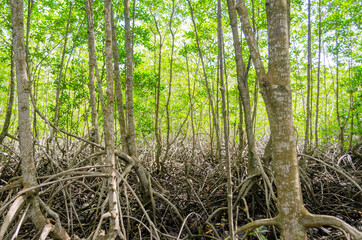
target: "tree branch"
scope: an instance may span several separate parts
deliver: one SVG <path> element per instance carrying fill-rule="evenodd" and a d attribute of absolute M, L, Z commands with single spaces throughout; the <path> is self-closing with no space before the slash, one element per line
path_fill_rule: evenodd
<path fill-rule="evenodd" d="M 266 79 L 266 75 L 265 70 L 260 54 L 257 42 L 254 35 L 253 30 L 250 23 L 246 6 L 244 0 L 239 0 L 237 4 L 236 5 L 236 9 L 240 17 L 242 24 L 242 28 L 245 35 L 250 52 L 256 71 L 257 76 L 260 80 L 261 81 L 265 81 Z"/>

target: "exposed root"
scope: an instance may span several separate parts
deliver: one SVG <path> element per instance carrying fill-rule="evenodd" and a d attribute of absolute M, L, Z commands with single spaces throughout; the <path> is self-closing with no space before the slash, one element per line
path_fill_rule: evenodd
<path fill-rule="evenodd" d="M 278 217 L 274 217 L 276 218 L 263 219 L 254 221 L 247 224 L 239 228 L 235 231 L 235 235 L 236 235 L 244 231 L 248 230 L 252 230 L 261 226 L 272 226 L 270 225 L 278 226 Z M 227 240 L 231 238 L 229 237 L 228 237 Z"/>
<path fill-rule="evenodd" d="M 306 214 L 303 218 L 303 225 L 307 228 L 317 227 L 326 226 L 326 225 L 335 227 L 343 230 L 348 233 L 356 240 L 361 240 L 362 238 L 362 232 L 358 231 L 358 230 L 347 223 L 338 218 L 337 218 L 333 216 L 323 215 Z"/>
<path fill-rule="evenodd" d="M 9 226 L 20 211 L 24 203 L 26 198 L 22 196 L 19 196 L 13 203 L 9 209 L 9 210 L 0 229 L 0 239 L 4 239 L 3 238 Z"/>
<path fill-rule="evenodd" d="M 120 231 L 109 232 L 108 214 L 107 183 L 108 174 L 103 173 L 102 169 L 109 166 L 99 164 L 99 156 L 104 155 L 103 151 L 92 153 L 92 146 L 86 143 L 81 152 L 77 146 L 80 142 L 76 140 L 70 143 L 59 138 L 56 146 L 64 150 L 51 149 L 47 152 L 40 146 L 35 153 L 38 185 L 28 189 L 20 189 L 22 182 L 16 170 L 19 163 L 15 152 L 9 151 L 8 160 L 3 166 L 2 182 L 8 185 L 0 186 L 0 212 L 5 214 L 0 215 L 1 228 L 5 229 L 4 222 L 9 209 L 17 205 L 16 201 L 20 196 L 27 198 L 14 216 L 12 222 L 6 228 L 3 238 L 7 239 L 39 237 L 46 235 L 54 239 L 65 239 L 72 235 L 72 239 L 106 239 L 118 235 L 120 239 L 190 239 L 223 239 L 229 236 L 226 201 L 226 187 L 223 174 L 219 171 L 212 154 L 208 153 L 205 146 L 200 145 L 203 149 L 196 148 L 193 155 L 191 147 L 183 142 L 174 144 L 170 149 L 163 173 L 157 175 L 154 171 L 157 166 L 153 165 L 154 153 L 153 148 L 140 148 L 140 157 L 137 161 L 121 152 L 116 153 L 118 160 L 115 170 L 117 174 L 117 188 L 121 189 L 119 195 L 120 223 Z M 303 196 L 306 208 L 317 215 L 313 220 L 303 219 L 303 224 L 308 221 L 308 236 L 313 239 L 320 239 L 327 236 L 334 239 L 342 236 L 343 232 L 354 238 L 359 237 L 359 232 L 351 232 L 351 226 L 359 228 L 360 210 L 361 205 L 359 201 L 361 181 L 360 167 L 354 158 L 344 161 L 338 156 L 312 157 L 307 170 L 304 175 L 307 190 Z M 239 238 L 244 238 L 249 234 L 274 239 L 279 238 L 279 232 L 273 233 L 271 227 L 261 228 L 263 232 L 251 229 L 258 226 L 272 224 L 274 220 L 267 220 L 269 216 L 277 216 L 276 203 L 271 195 L 270 188 L 260 172 L 249 177 L 243 163 L 236 165 L 236 151 L 231 150 L 231 158 L 234 163 L 234 219 L 240 227 L 237 233 Z M 137 163 L 142 169 L 147 189 L 153 196 L 153 206 L 144 199 L 144 187 L 137 173 Z M 184 165 L 192 156 L 196 165 L 190 168 L 189 174 L 185 176 Z M 323 218 L 325 214 L 338 216 L 334 218 Z M 267 172 L 271 184 L 274 184 L 271 175 Z M 32 197 L 31 192 L 35 193 L 40 197 Z M 33 220 L 40 213 L 44 216 Z M 32 202 L 37 198 L 38 205 Z M 340 165 L 334 165 L 339 159 Z M 264 219 L 249 223 L 256 219 Z M 269 208 L 265 207 L 268 200 Z"/>

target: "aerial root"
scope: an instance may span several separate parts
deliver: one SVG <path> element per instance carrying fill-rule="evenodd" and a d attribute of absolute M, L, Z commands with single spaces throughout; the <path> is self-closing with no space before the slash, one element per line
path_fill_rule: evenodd
<path fill-rule="evenodd" d="M 310 213 L 306 211 L 302 216 L 301 223 L 306 229 L 311 228 L 315 228 L 323 226 L 330 226 L 335 227 L 349 234 L 356 240 L 362 240 L 362 233 L 352 226 L 340 219 L 336 217 L 327 215 L 315 215 Z M 273 225 L 278 227 L 279 225 L 278 221 L 280 217 L 279 215 L 273 218 L 263 219 L 253 221 L 239 228 L 235 231 L 235 235 L 236 235 L 244 231 L 252 230 L 261 226 L 269 226 Z"/>
<path fill-rule="evenodd" d="M 362 240 L 362 232 L 358 231 L 358 230 L 342 220 L 336 217 L 327 215 L 316 215 L 312 214 L 308 213 L 310 214 L 305 214 L 303 218 L 303 224 L 306 228 L 319 227 L 324 226 L 326 225 L 335 227 L 343 230 L 348 233 L 356 240 Z"/>
<path fill-rule="evenodd" d="M 256 220 L 245 225 L 239 228 L 235 231 L 235 235 L 236 235 L 244 231 L 251 230 L 252 230 L 261 226 L 272 226 L 270 225 L 278 226 L 278 215 L 277 217 L 265 219 Z M 231 238 L 229 237 L 226 239 L 228 240 Z"/>
<path fill-rule="evenodd" d="M 23 196 L 19 196 L 13 203 L 9 209 L 9 210 L 0 229 L 0 239 L 4 239 L 3 238 L 8 228 L 16 216 L 19 214 L 20 210 L 21 210 L 26 198 Z"/>
<path fill-rule="evenodd" d="M 43 229 L 40 237 L 39 240 L 44 240 L 46 239 L 50 232 L 54 230 L 54 226 L 50 223 L 49 223 L 45 225 Z"/>

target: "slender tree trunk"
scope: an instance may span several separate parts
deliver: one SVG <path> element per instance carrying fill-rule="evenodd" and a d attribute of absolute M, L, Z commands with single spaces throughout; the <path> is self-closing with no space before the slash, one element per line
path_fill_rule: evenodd
<path fill-rule="evenodd" d="M 223 42 L 223 53 L 224 59 L 223 57 L 224 71 L 225 81 L 226 99 L 226 103 L 227 103 L 226 107 L 228 123 L 229 129 L 228 127 L 229 133 L 229 139 L 230 137 L 230 121 L 229 112 L 230 108 L 229 93 L 228 79 L 227 70 L 227 66 L 225 56 L 225 45 Z"/>
<path fill-rule="evenodd" d="M 98 95 L 99 100 L 97 103 L 99 109 L 99 104 L 100 102 L 102 112 L 104 113 L 106 108 L 105 103 L 102 85 L 102 79 L 103 79 L 105 63 L 104 64 L 102 68 L 102 74 L 100 75 L 98 66 L 97 61 L 96 46 L 94 29 L 94 25 L 92 24 L 89 29 L 88 34 L 91 36 L 88 36 L 88 44 L 89 58 L 93 67 L 95 75 L 97 81 Z M 92 22 L 93 24 L 93 0 L 85 0 L 90 4 L 92 3 L 90 10 L 91 10 Z M 89 74 L 93 74 L 93 71 L 92 73 Z"/>
<path fill-rule="evenodd" d="M 186 60 L 187 76 L 188 88 L 188 92 L 190 104 L 190 115 L 191 119 L 192 137 L 192 151 L 191 160 L 190 162 L 186 164 L 186 179 L 189 175 L 190 171 L 195 163 L 195 150 L 196 146 L 195 131 L 194 121 L 193 104 L 193 95 L 191 90 L 190 75 L 189 67 L 188 54 L 187 49 L 185 44 L 185 56 Z"/>
<path fill-rule="evenodd" d="M 310 0 L 308 0 L 308 38 L 307 42 L 308 46 L 308 58 L 307 79 L 307 108 L 307 112 L 305 130 L 304 149 L 304 153 L 308 153 L 310 150 L 310 144 L 309 140 L 310 136 L 309 129 L 310 131 L 311 110 L 311 58 L 311 19 L 310 21 L 311 16 L 310 9 L 311 7 Z M 301 165 L 305 170 L 307 162 L 305 158 L 304 157 L 301 161 Z"/>
<path fill-rule="evenodd" d="M 120 127 L 121 135 L 121 143 L 123 151 L 124 151 L 129 154 L 129 152 L 127 142 L 127 136 L 126 125 L 125 116 L 123 108 L 123 99 L 121 87 L 121 81 L 119 63 L 119 58 L 118 45 L 116 35 L 116 27 L 114 22 L 113 7 L 112 9 L 112 46 L 114 66 L 114 73 L 115 89 L 115 93 L 117 102 L 118 118 Z"/>
<path fill-rule="evenodd" d="M 255 139 L 253 131 L 253 127 L 251 114 L 250 103 L 250 96 L 248 87 L 247 76 L 247 69 L 245 68 L 245 64 L 242 57 L 242 53 L 237 24 L 236 10 L 235 9 L 234 3 L 232 0 L 228 0 L 228 9 L 230 21 L 230 25 L 232 29 L 234 44 L 236 65 L 237 69 L 237 78 L 239 94 L 242 102 L 244 113 L 245 127 L 247 135 L 249 155 L 248 170 L 249 174 L 254 174 L 257 170 L 257 165 L 260 160 L 257 154 L 255 144 Z M 242 119 L 239 121 L 242 122 Z"/>
<path fill-rule="evenodd" d="M 111 0 L 105 0 L 104 5 L 105 29 L 105 47 L 106 69 L 107 91 L 106 90 L 107 98 L 107 106 L 104 112 L 104 126 L 105 146 L 106 154 L 105 163 L 111 167 L 107 170 L 110 178 L 108 181 L 109 188 L 108 194 L 109 202 L 110 222 L 108 235 L 107 239 L 115 239 L 118 234 L 120 230 L 119 219 L 119 213 L 118 204 L 119 198 L 117 179 L 115 156 L 114 127 L 114 105 L 113 82 L 113 65 L 112 58 L 113 60 L 112 47 L 112 4 Z"/>
<path fill-rule="evenodd" d="M 3 142 L 3 141 L 7 135 L 10 124 L 11 117 L 13 104 L 14 103 L 15 87 L 15 74 L 14 51 L 13 52 L 14 43 L 12 39 L 11 54 L 11 65 L 10 82 L 10 86 L 9 99 L 8 101 L 6 110 L 4 123 L 3 128 L 0 134 L 0 146 Z"/>
<path fill-rule="evenodd" d="M 255 80 L 254 89 L 253 107 L 252 118 L 252 120 L 253 132 L 255 136 L 256 122 L 257 113 L 258 95 L 258 79 Z M 252 21 L 254 34 L 256 34 L 257 36 L 257 40 L 258 42 L 258 32 L 256 31 L 255 16 L 255 2 L 256 1 L 252 0 Z"/>
<path fill-rule="evenodd" d="M 33 91 L 34 101 L 35 105 L 37 105 L 38 91 L 39 82 L 40 76 L 41 68 L 40 66 L 38 72 L 38 76 L 35 81 L 34 79 L 33 82 Z M 35 139 L 38 139 L 39 137 L 39 130 L 37 126 L 37 115 L 34 110 L 33 119 L 33 130 Z M 33 75 L 36 75 L 36 71 L 34 71 L 35 74 Z"/>
<path fill-rule="evenodd" d="M 238 159 L 241 160 L 242 156 L 242 153 L 244 149 L 244 139 L 243 122 L 243 117 L 244 119 L 243 112 L 243 107 L 241 94 L 239 92 L 238 97 L 239 115 L 239 122 L 238 126 L 239 132 L 239 155 Z"/>
<path fill-rule="evenodd" d="M 217 147 L 217 151 L 216 156 L 220 156 L 219 151 L 221 151 L 220 146 L 220 142 L 219 135 L 220 137 L 219 131 L 219 127 L 217 123 L 217 120 L 215 112 L 213 98 L 211 90 L 209 86 L 205 65 L 202 52 L 201 49 L 196 24 L 193 12 L 193 9 L 190 0 L 187 0 L 190 10 L 195 33 L 196 35 L 196 41 L 198 49 L 199 56 L 201 61 L 205 81 L 206 91 L 207 89 L 208 98 L 210 105 L 210 110 L 212 117 L 213 123 L 214 129 L 215 127 L 216 136 L 217 146 L 219 146 L 219 150 Z M 216 159 L 218 163 L 220 163 L 220 159 Z M 214 131 L 210 132 L 211 137 L 213 132 Z"/>
<path fill-rule="evenodd" d="M 130 9 L 129 0 L 124 0 L 125 14 L 125 38 L 126 60 L 126 77 L 125 81 L 126 85 L 126 100 L 127 122 L 127 142 L 129 150 L 129 155 L 133 157 L 133 156 L 137 156 L 137 152 L 135 140 L 135 126 L 134 117 L 133 94 L 133 53 L 131 45 L 130 22 Z"/>
<path fill-rule="evenodd" d="M 135 127 L 134 116 L 133 93 L 133 53 L 131 44 L 130 23 L 130 9 L 129 0 L 124 0 L 125 27 L 125 39 L 126 61 L 126 74 L 125 78 L 126 90 L 126 103 L 127 125 L 127 142 L 129 154 L 135 161 L 135 169 L 140 181 L 142 185 L 145 201 L 149 201 L 151 197 L 152 192 L 150 190 L 151 183 L 149 182 L 149 178 L 147 173 L 141 164 L 138 158 L 136 145 L 135 138 Z"/>
<path fill-rule="evenodd" d="M 233 208 L 232 175 L 230 158 L 229 153 L 229 128 L 227 114 L 227 108 L 224 79 L 223 60 L 223 38 L 222 19 L 221 0 L 218 0 L 217 7 L 217 18 L 218 22 L 217 26 L 218 38 L 218 63 L 219 67 L 221 91 L 222 103 L 222 112 L 224 128 L 225 159 L 227 175 L 227 193 L 228 213 L 229 227 L 230 235 L 232 240 L 234 239 L 234 229 Z"/>
<path fill-rule="evenodd" d="M 329 100 L 328 98 L 329 96 L 327 88 L 326 70 L 326 55 L 324 51 L 323 50 L 323 64 L 324 68 L 323 75 L 324 85 L 324 89 L 325 97 L 324 95 L 325 103 L 324 120 L 325 125 L 325 129 L 326 137 L 325 135 L 326 141 L 326 143 L 328 143 L 330 142 L 329 138 L 329 134 L 328 127 L 329 127 L 327 114 L 328 110 L 328 106 Z M 322 49 L 324 50 L 324 48 Z"/>
<path fill-rule="evenodd" d="M 58 124 L 58 112 L 60 108 L 59 103 L 61 88 L 62 75 L 66 50 L 68 38 L 70 22 L 71 15 L 72 13 L 73 3 L 71 0 L 70 4 L 68 17 L 65 35 L 65 39 L 63 48 L 62 55 L 59 72 L 57 84 L 56 99 L 54 114 L 54 125 L 57 126 Z"/>
<path fill-rule="evenodd" d="M 28 3 L 27 23 L 26 30 L 26 41 L 25 45 L 27 68 L 27 73 L 30 80 L 30 74 L 31 76 L 30 71 L 31 73 L 30 69 L 29 48 L 29 39 L 30 33 L 31 15 L 32 11 L 34 2 L 32 1 L 34 0 L 29 0 Z"/>
<path fill-rule="evenodd" d="M 90 98 L 91 116 L 93 131 L 92 130 L 91 140 L 97 143 L 99 142 L 99 135 L 98 112 L 97 105 L 95 94 L 95 88 L 94 79 L 95 77 L 94 72 L 96 63 L 95 40 L 94 28 L 93 15 L 93 0 L 85 0 L 86 9 L 87 15 L 87 25 L 88 43 L 89 59 L 88 63 L 89 67 L 89 80 L 88 85 Z"/>
<path fill-rule="evenodd" d="M 349 113 L 350 113 L 351 109 L 352 111 L 351 114 L 351 119 L 349 143 L 348 149 L 349 151 L 352 147 L 353 136 L 354 118 L 354 111 L 352 109 L 353 109 L 354 96 L 353 95 L 354 91 L 350 91 L 350 98 Z M 355 86 L 354 85 L 351 81 L 351 77 L 352 60 L 352 56 L 350 56 L 349 67 L 349 85 L 350 89 L 354 89 Z M 348 117 L 349 115 L 348 113 Z"/>
<path fill-rule="evenodd" d="M 320 71 L 321 53 L 321 0 L 319 0 L 318 12 L 319 16 L 318 35 L 318 60 L 317 79 L 317 87 L 316 106 L 315 125 L 315 146 L 317 149 L 319 144 L 318 139 L 318 125 L 319 109 L 319 105 L 320 87 Z"/>
<path fill-rule="evenodd" d="M 162 150 L 162 138 L 160 125 L 159 120 L 160 97 L 161 85 L 161 77 L 162 57 L 162 53 L 163 41 L 161 32 L 159 28 L 158 23 L 154 14 L 151 11 L 151 15 L 153 16 L 157 32 L 159 36 L 159 50 L 158 59 L 157 80 L 157 85 L 155 91 L 155 126 L 156 148 L 157 149 L 156 154 L 155 160 L 157 165 L 157 167 L 160 171 L 162 167 L 160 159 L 161 158 Z"/>
<path fill-rule="evenodd" d="M 336 59 L 336 93 L 335 91 L 336 97 L 336 109 L 337 119 L 338 125 L 340 129 L 340 133 L 338 137 L 339 140 L 338 145 L 339 150 L 340 154 L 342 154 L 344 147 L 344 126 L 341 122 L 341 118 L 339 112 L 339 53 L 338 38 L 338 34 L 336 30 L 336 52 L 337 50 Z"/>
<path fill-rule="evenodd" d="M 173 63 L 173 59 L 175 40 L 175 35 L 172 29 L 172 20 L 174 15 L 175 9 L 175 1 L 173 0 L 172 15 L 171 13 L 170 19 L 170 23 L 169 28 L 171 33 L 172 39 L 171 55 L 170 64 L 170 77 L 168 89 L 168 95 L 165 108 L 166 110 L 167 128 L 166 143 L 166 147 L 165 154 L 162 160 L 161 167 L 161 171 L 165 170 L 164 169 L 164 164 L 167 158 L 168 158 L 168 154 L 171 146 L 170 139 L 170 134 L 171 128 L 169 108 L 172 90 L 172 79 Z"/>

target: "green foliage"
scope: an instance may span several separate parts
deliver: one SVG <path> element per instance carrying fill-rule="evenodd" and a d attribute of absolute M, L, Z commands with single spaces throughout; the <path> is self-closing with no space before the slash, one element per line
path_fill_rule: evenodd
<path fill-rule="evenodd" d="M 170 26 L 169 21 L 172 11 L 172 0 L 165 1 L 136 1 L 136 8 L 133 14 L 133 1 L 131 1 L 131 19 L 134 14 L 135 22 L 131 23 L 134 48 L 134 101 L 137 135 L 154 138 L 155 90 L 157 86 L 157 59 L 160 49 L 154 21 L 149 9 L 154 13 L 163 36 L 161 79 L 160 117 L 162 134 L 166 133 L 166 115 L 165 108 L 169 87 L 170 74 L 171 38 L 170 27 L 175 31 L 175 46 L 173 59 L 172 90 L 170 104 L 171 132 L 175 132 L 189 113 L 190 102 L 188 88 L 186 61 L 186 48 L 188 58 L 190 82 L 194 106 L 195 124 L 201 124 L 200 129 L 208 129 L 210 124 L 209 107 L 203 75 L 188 5 L 185 0 L 175 2 L 175 16 Z M 362 110 L 361 78 L 362 80 L 361 7 L 358 1 L 333 0 L 321 2 L 322 20 L 322 50 L 320 74 L 319 137 L 323 144 L 335 143 L 339 130 L 336 113 L 336 59 L 337 53 L 339 58 L 339 109 L 342 119 L 347 119 L 345 135 L 353 134 L 353 141 L 358 141 L 361 131 L 360 114 Z M 60 67 L 70 3 L 70 0 L 54 1 L 34 1 L 31 17 L 29 37 L 29 64 L 33 82 L 33 92 L 39 109 L 50 119 L 54 116 L 55 94 L 60 72 Z M 77 134 L 82 134 L 85 126 L 90 126 L 90 114 L 88 82 L 88 55 L 86 15 L 84 1 L 77 0 L 73 2 L 68 39 L 61 81 L 61 102 L 59 123 L 60 127 Z M 306 113 L 305 109 L 307 76 L 307 3 L 299 1 L 291 1 L 291 30 L 290 45 L 291 83 L 296 131 L 300 137 L 304 131 Z M 191 1 L 193 7 L 208 79 L 216 102 L 221 101 L 217 80 L 217 64 L 216 1 L 207 0 L 195 1 Z M 11 34 L 9 1 L 3 1 L 0 5 L 1 25 L 0 40 L 0 127 L 4 120 L 4 113 L 9 91 L 10 69 L 10 50 Z M 227 10 L 226 1 L 223 1 L 223 26 L 225 45 L 226 76 L 228 83 L 229 115 L 230 124 L 235 127 L 239 122 L 239 101 L 236 80 L 236 70 L 233 45 Z M 265 15 L 265 1 L 254 1 L 254 14 L 256 34 L 264 63 L 267 67 L 268 55 L 267 23 Z M 312 1 L 312 118 L 315 118 L 316 99 L 318 48 L 318 1 Z M 256 95 L 258 100 L 256 116 L 255 133 L 258 139 L 264 136 L 268 130 L 268 121 L 261 95 L 254 89 L 256 78 L 253 66 L 250 67 L 248 82 L 252 105 Z M 94 18 L 98 66 L 102 75 L 104 44 L 104 29 L 103 2 L 94 0 Z M 122 89 L 124 93 L 125 60 L 123 3 L 113 2 L 116 23 Z M 244 36 L 242 40 L 244 61 L 248 63 L 249 53 Z M 28 3 L 24 2 L 24 24 L 27 24 Z M 38 118 L 38 129 L 44 129 L 47 125 Z M 251 22 L 253 18 L 251 2 L 247 2 Z M 103 86 L 96 86 L 105 88 L 105 74 L 103 74 Z M 102 126 L 102 114 L 99 108 L 100 123 Z M 221 119 L 221 103 L 219 113 Z"/>

